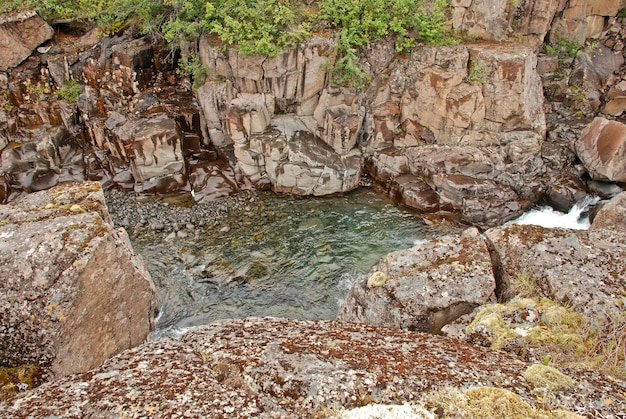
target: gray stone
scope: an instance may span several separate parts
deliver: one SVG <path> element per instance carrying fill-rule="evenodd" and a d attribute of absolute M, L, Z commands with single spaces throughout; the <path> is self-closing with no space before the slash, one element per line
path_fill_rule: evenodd
<path fill-rule="evenodd" d="M 60 185 L 46 191 L 30 194 L 20 201 L 0 207 L 0 276 L 4 279 L 0 285 L 3 298 L 0 304 L 0 363 L 10 366 L 31 363 L 39 364 L 57 377 L 87 370 L 98 366 L 107 358 L 143 342 L 154 325 L 155 303 L 155 289 L 144 264 L 133 252 L 126 231 L 113 229 L 99 184 L 91 182 Z"/>
<path fill-rule="evenodd" d="M 369 273 L 357 279 L 339 311 L 338 320 L 363 322 L 376 325 L 390 326 L 405 329 L 438 333 L 444 325 L 471 311 L 477 306 L 488 302 L 494 295 L 495 285 L 489 252 L 477 229 L 471 228 L 457 236 L 449 236 L 422 243 L 413 248 L 393 252 L 384 257 Z"/>

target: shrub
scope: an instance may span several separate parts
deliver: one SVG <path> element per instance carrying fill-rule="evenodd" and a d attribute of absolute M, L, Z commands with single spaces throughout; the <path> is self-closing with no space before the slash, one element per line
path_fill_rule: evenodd
<path fill-rule="evenodd" d="M 75 80 L 70 80 L 64 84 L 56 93 L 57 97 L 69 103 L 75 103 L 83 90 L 83 86 Z"/>
<path fill-rule="evenodd" d="M 437 0 L 430 2 L 419 0 L 323 0 L 320 5 L 320 19 L 326 20 L 339 30 L 339 51 L 343 57 L 338 60 L 335 70 L 337 77 L 336 81 L 342 84 L 351 84 L 360 86 L 367 78 L 362 69 L 357 65 L 358 53 L 359 48 L 375 39 L 393 34 L 396 38 L 395 47 L 398 52 L 406 51 L 412 47 L 416 41 L 422 41 L 430 43 L 440 43 L 447 39 L 447 30 L 448 20 L 446 15 L 449 5 L 447 0 Z"/>
<path fill-rule="evenodd" d="M 164 26 L 164 34 L 167 41 L 172 42 L 182 38 L 195 38 L 204 31 L 215 34 L 225 43 L 236 46 L 239 51 L 245 54 L 252 54 L 275 55 L 285 47 L 293 45 L 307 37 L 309 33 L 309 24 L 305 18 L 305 14 L 295 0 L 216 0 L 208 2 L 197 0 L 166 0 L 168 5 L 173 7 L 174 11 L 170 19 Z"/>

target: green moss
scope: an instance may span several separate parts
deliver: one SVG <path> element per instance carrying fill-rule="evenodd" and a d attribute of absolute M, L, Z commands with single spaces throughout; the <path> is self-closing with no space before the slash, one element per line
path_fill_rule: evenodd
<path fill-rule="evenodd" d="M 480 387 L 469 389 L 464 392 L 467 398 L 468 411 L 473 418 L 494 418 L 523 419 L 548 418 L 552 416 L 537 411 L 519 396 L 505 389 L 490 387 Z"/>
<path fill-rule="evenodd" d="M 31 364 L 27 364 L 16 367 L 0 367 L 0 400 L 5 400 L 16 395 L 21 391 L 34 388 L 40 385 L 42 381 L 42 369 L 37 365 Z M 23 390 L 19 390 L 21 386 Z"/>
<path fill-rule="evenodd" d="M 524 373 L 524 377 L 529 383 L 535 387 L 541 387 L 553 391 L 566 391 L 572 389 L 574 385 L 574 381 L 569 377 L 561 372 L 557 369 L 546 365 L 537 364 L 529 367 Z"/>

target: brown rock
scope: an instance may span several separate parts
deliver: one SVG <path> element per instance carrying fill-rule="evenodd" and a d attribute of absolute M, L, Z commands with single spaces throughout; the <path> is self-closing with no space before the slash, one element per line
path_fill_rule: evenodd
<path fill-rule="evenodd" d="M 0 15 L 0 71 L 5 71 L 16 66 L 29 57 L 35 48 L 51 38 L 54 34 L 53 30 L 35 11 L 25 11 L 17 13 Z"/>
<path fill-rule="evenodd" d="M 576 152 L 589 174 L 594 180 L 607 181 L 626 182 L 626 125 L 619 122 L 598 117 L 593 120 L 591 124 L 585 128 L 574 144 Z"/>
<path fill-rule="evenodd" d="M 397 404 L 414 402 L 431 389 L 491 386 L 510 390 L 529 402 L 536 402 L 532 386 L 522 377 L 529 364 L 512 355 L 438 336 L 367 325 L 325 321 L 307 322 L 270 318 L 240 320 L 224 320 L 188 333 L 178 340 L 162 339 L 120 354 L 97 369 L 50 383 L 0 404 L 0 415 L 15 418 L 73 415 L 80 417 L 142 416 L 151 417 L 170 417 L 181 416 L 217 418 L 306 418 L 326 416 L 340 410 L 372 403 Z M 582 406 L 601 417 L 620 411 L 626 389 L 623 384 L 590 372 L 576 372 L 575 384 L 571 389 L 553 394 L 550 406 L 573 410 L 575 406 Z M 611 400 L 611 406 L 601 402 Z"/>
<path fill-rule="evenodd" d="M 622 232 L 626 233 L 626 192 L 623 192 L 604 203 L 596 213 L 590 228 L 593 230 L 598 229 L 603 229 Z"/>
<path fill-rule="evenodd" d="M 514 284 L 518 274 L 532 274 L 540 293 L 559 302 L 569 304 L 573 309 L 593 318 L 601 318 L 606 313 L 619 313 L 623 303 L 621 298 L 624 294 L 626 287 L 626 236 L 622 233 L 600 229 L 588 230 L 552 229 L 529 225 L 509 225 L 491 229 L 485 232 L 485 236 L 489 241 L 494 254 L 499 256 L 494 270 L 498 284 L 497 294 L 500 300 L 507 300 L 516 294 Z"/>
<path fill-rule="evenodd" d="M 155 309 L 155 295 L 154 286 L 141 260 L 132 252 L 126 232 L 112 227 L 99 183 L 92 182 L 61 185 L 43 192 L 30 194 L 18 202 L 0 207 L 1 264 L 0 271 L 3 298 L 0 305 L 0 364 L 11 366 L 34 363 L 48 369 L 57 377 L 94 368 L 113 355 L 143 342 L 152 328 Z"/>

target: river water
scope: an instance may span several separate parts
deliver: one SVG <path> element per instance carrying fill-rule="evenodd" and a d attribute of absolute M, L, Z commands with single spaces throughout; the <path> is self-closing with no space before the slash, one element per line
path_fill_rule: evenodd
<path fill-rule="evenodd" d="M 392 251 L 413 246 L 419 241 L 443 234 L 441 230 L 426 226 L 413 212 L 396 205 L 386 196 L 370 188 L 361 188 L 346 195 L 320 198 L 279 196 L 269 192 L 259 193 L 246 212 L 222 221 L 218 225 L 197 229 L 186 237 L 156 233 L 142 234 L 132 240 L 135 250 L 142 255 L 157 286 L 160 311 L 155 332 L 151 335 L 151 339 L 178 334 L 190 327 L 209 323 L 217 319 L 253 316 L 273 316 L 307 320 L 335 318 L 340 304 L 347 294 L 352 283 L 358 276 L 367 272 L 384 255 Z"/>

